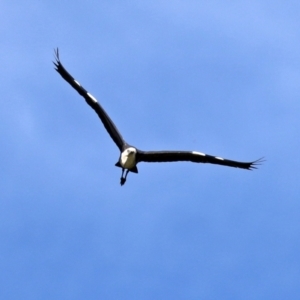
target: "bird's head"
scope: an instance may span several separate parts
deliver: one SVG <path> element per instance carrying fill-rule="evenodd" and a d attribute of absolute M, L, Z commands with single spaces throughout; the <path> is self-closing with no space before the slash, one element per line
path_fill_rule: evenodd
<path fill-rule="evenodd" d="M 137 151 L 135 148 L 131 147 L 130 147 L 126 149 L 125 152 L 128 156 L 134 155 L 138 152 Z"/>

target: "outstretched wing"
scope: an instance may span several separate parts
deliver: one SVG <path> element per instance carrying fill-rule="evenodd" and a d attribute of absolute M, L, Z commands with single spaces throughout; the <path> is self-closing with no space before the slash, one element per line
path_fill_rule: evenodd
<path fill-rule="evenodd" d="M 59 56 L 59 52 L 58 47 L 55 51 L 55 57 L 56 61 L 54 63 L 55 69 L 74 89 L 83 97 L 84 97 L 88 105 L 93 108 L 101 120 L 103 124 L 110 136 L 121 151 L 123 146 L 125 142 L 123 138 L 119 132 L 117 128 L 105 111 L 95 98 L 80 85 L 79 82 L 74 79 L 67 71 L 63 66 L 60 61 Z"/>
<path fill-rule="evenodd" d="M 241 162 L 225 159 L 217 156 L 213 156 L 205 154 L 200 152 L 192 151 L 142 151 L 138 150 L 137 157 L 138 162 L 167 162 L 188 161 L 198 163 L 208 163 L 221 165 L 226 166 L 239 168 L 251 170 L 257 168 L 257 166 L 263 162 L 263 159 L 259 159 L 255 161 L 249 162 Z"/>

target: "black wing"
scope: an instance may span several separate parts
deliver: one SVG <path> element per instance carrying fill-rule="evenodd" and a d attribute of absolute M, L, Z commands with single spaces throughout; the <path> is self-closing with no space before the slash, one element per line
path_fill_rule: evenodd
<path fill-rule="evenodd" d="M 59 57 L 58 47 L 55 51 L 55 57 L 56 61 L 54 63 L 55 69 L 73 88 L 83 97 L 84 97 L 89 106 L 93 108 L 98 115 L 107 131 L 115 143 L 122 152 L 122 146 L 126 143 L 123 138 L 119 132 L 117 128 L 105 111 L 95 98 L 82 87 L 66 70 L 61 63 Z"/>
<path fill-rule="evenodd" d="M 257 168 L 256 166 L 263 162 L 263 159 L 259 159 L 255 161 L 251 162 L 241 162 L 225 159 L 217 156 L 213 156 L 205 154 L 200 152 L 192 151 L 142 151 L 138 150 L 137 157 L 138 162 L 167 162 L 188 161 L 198 163 L 208 163 L 239 168 L 251 170 Z"/>

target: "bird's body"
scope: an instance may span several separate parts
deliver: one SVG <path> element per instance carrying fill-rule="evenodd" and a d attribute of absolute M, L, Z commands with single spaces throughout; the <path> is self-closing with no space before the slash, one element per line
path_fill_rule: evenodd
<path fill-rule="evenodd" d="M 137 164 L 140 162 L 165 162 L 188 161 L 198 163 L 208 163 L 239 168 L 251 170 L 256 168 L 256 165 L 263 161 L 261 159 L 250 162 L 240 162 L 226 159 L 216 156 L 209 155 L 196 151 L 142 151 L 130 145 L 125 141 L 115 125 L 95 97 L 85 90 L 66 70 L 60 62 L 58 48 L 55 52 L 56 61 L 54 62 L 56 71 L 83 97 L 84 97 L 89 106 L 93 108 L 99 117 L 110 136 L 120 150 L 120 156 L 118 161 L 115 165 L 118 167 L 122 168 L 121 185 L 123 185 L 126 181 L 127 176 L 129 172 L 138 173 Z M 124 172 L 126 169 L 125 175 L 124 177 Z"/>
<path fill-rule="evenodd" d="M 129 170 L 136 166 L 137 162 L 136 161 L 136 155 L 137 151 L 135 148 L 131 147 L 129 147 L 121 153 L 120 158 L 120 162 L 121 166 L 125 169 L 129 169 Z"/>

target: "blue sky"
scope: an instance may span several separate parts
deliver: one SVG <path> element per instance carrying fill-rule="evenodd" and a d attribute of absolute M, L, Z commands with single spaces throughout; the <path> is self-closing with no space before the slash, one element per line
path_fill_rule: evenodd
<path fill-rule="evenodd" d="M 174 1 L 37 1 L 4 1 L 0 3 L 1 119 L 0 244 L 0 299 L 300 299 L 300 239 L 299 155 L 300 105 L 300 6 L 299 1 Z M 98 118 L 85 102 L 53 69 L 53 50 L 59 46 L 62 62 L 70 73 L 97 98 L 112 118 L 128 142 L 143 150 L 193 150 L 241 161 L 251 161 L 264 156 L 267 160 L 259 169 L 252 172 L 212 165 L 187 163 L 159 164 L 139 164 L 139 175 L 130 173 L 124 187 L 119 186 L 120 169 L 115 167 L 119 154 Z"/>

